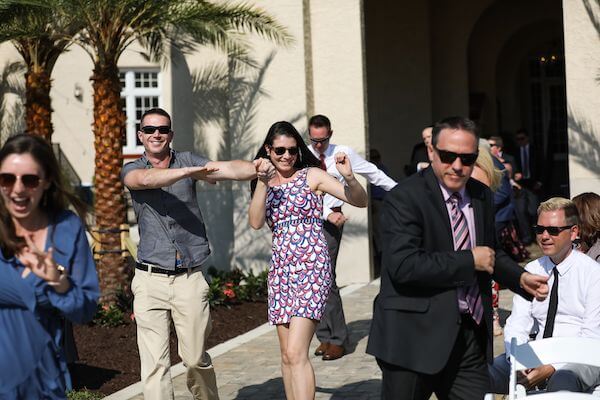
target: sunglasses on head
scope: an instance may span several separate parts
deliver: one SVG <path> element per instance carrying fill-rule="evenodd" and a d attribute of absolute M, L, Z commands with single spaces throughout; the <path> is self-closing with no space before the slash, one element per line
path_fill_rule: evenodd
<path fill-rule="evenodd" d="M 145 126 L 140 128 L 140 129 L 143 133 L 148 134 L 154 134 L 157 129 L 160 134 L 167 134 L 171 133 L 171 129 L 170 126 L 165 125 L 159 126 L 154 126 L 149 125 Z"/>
<path fill-rule="evenodd" d="M 299 147 L 288 147 L 290 148 L 282 147 L 274 147 L 272 148 L 275 153 L 275 154 L 280 156 L 285 154 L 286 150 L 291 156 L 297 155 L 299 151 L 298 148 Z"/>
<path fill-rule="evenodd" d="M 326 136 L 328 137 L 320 138 L 309 138 L 312 143 L 322 143 L 328 141 L 330 138 L 330 136 Z"/>
<path fill-rule="evenodd" d="M 443 163 L 450 164 L 454 163 L 457 158 L 460 158 L 461 162 L 464 166 L 469 166 L 474 165 L 476 161 L 479 153 L 457 153 L 440 149 L 436 147 L 436 151 L 438 152 L 440 159 Z"/>
<path fill-rule="evenodd" d="M 7 188 L 13 187 L 17 180 L 20 179 L 24 187 L 30 189 L 34 189 L 38 187 L 42 179 L 38 176 L 33 174 L 27 174 L 19 176 L 11 173 L 0 173 L 0 187 Z"/>
<path fill-rule="evenodd" d="M 544 231 L 547 231 L 549 235 L 553 236 L 557 236 L 564 230 L 570 229 L 574 225 L 555 227 L 557 226 L 550 226 L 536 225 L 533 227 L 536 234 L 540 235 L 544 233 Z"/>

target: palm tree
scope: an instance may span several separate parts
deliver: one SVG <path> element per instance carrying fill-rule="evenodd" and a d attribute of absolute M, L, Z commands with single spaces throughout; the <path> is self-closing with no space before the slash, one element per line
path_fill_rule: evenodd
<path fill-rule="evenodd" d="M 57 18 L 44 7 L 8 1 L 0 1 L 0 42 L 11 41 L 24 60 L 27 68 L 25 75 L 25 113 L 26 129 L 29 133 L 41 136 L 50 141 L 53 131 L 51 116 L 52 111 L 50 94 L 51 86 L 51 74 L 57 59 L 71 43 L 70 39 L 79 29 L 79 23 L 68 15 L 63 18 Z"/>
<path fill-rule="evenodd" d="M 119 178 L 123 162 L 122 149 L 126 118 L 121 104 L 118 60 L 124 50 L 136 40 L 148 50 L 150 60 L 163 60 L 172 47 L 187 53 L 200 45 L 210 45 L 237 54 L 243 54 L 247 47 L 243 39 L 243 34 L 254 33 L 281 44 L 289 43 L 291 39 L 286 30 L 264 11 L 248 5 L 215 4 L 201 0 L 64 0 L 57 11 L 62 14 L 76 16 L 84 25 L 83 29 L 71 38 L 85 49 L 94 62 L 93 74 L 91 78 L 93 85 L 94 116 L 93 130 L 95 139 L 95 206 L 96 226 L 101 245 L 98 269 L 104 301 L 112 301 L 126 283 L 125 262 L 121 255 L 119 226 L 126 221 L 123 186 Z"/>

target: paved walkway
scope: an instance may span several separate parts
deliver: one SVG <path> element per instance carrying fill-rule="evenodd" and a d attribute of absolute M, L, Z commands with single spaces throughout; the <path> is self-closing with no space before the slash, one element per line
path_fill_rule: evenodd
<path fill-rule="evenodd" d="M 312 355 L 319 342 L 314 338 L 311 344 L 310 353 L 316 376 L 316 400 L 351 400 L 374 400 L 380 398 L 380 385 L 381 373 L 373 357 L 365 354 L 367 339 L 372 312 L 372 303 L 379 290 L 379 280 L 369 284 L 347 287 L 342 290 L 345 312 L 350 334 L 350 343 L 349 354 L 338 360 L 325 362 L 318 357 Z M 221 400 L 244 400 L 285 399 L 279 361 L 278 339 L 274 328 L 266 324 L 256 329 L 209 350 L 215 367 Z M 184 369 L 180 363 L 172 368 L 176 400 L 187 400 L 192 398 L 186 387 Z M 138 383 L 108 397 L 109 400 L 144 399 L 140 392 L 142 386 Z M 512 293 L 502 289 L 500 299 L 501 316 L 505 318 L 511 309 Z M 494 348 L 496 355 L 503 352 L 502 336 L 495 338 Z"/>

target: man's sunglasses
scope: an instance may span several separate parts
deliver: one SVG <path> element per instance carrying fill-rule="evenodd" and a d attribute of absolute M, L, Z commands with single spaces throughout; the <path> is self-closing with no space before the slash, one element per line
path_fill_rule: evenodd
<path fill-rule="evenodd" d="M 564 230 L 570 229 L 574 225 L 555 227 L 557 226 L 550 226 L 536 225 L 533 227 L 536 234 L 540 235 L 544 233 L 544 231 L 547 231 L 549 235 L 553 236 L 557 236 Z"/>
<path fill-rule="evenodd" d="M 154 134 L 157 129 L 160 134 L 167 134 L 171 133 L 171 127 L 166 125 L 158 126 L 154 126 L 148 125 L 146 126 L 140 128 L 140 129 L 143 133 L 148 134 Z"/>
<path fill-rule="evenodd" d="M 320 138 L 313 138 L 311 137 L 309 138 L 312 143 L 321 143 L 325 142 L 329 140 L 331 136 L 326 136 L 328 137 Z"/>
<path fill-rule="evenodd" d="M 293 156 L 297 155 L 299 151 L 298 148 L 299 147 L 288 147 L 290 148 L 282 147 L 274 147 L 272 148 L 276 155 L 280 156 L 285 154 L 286 150 L 291 156 Z"/>
<path fill-rule="evenodd" d="M 34 189 L 38 187 L 42 179 L 38 176 L 33 174 L 27 174 L 19 176 L 15 175 L 11 173 L 0 173 L 0 187 L 7 188 L 12 188 L 18 179 L 20 179 L 24 187 L 28 189 Z"/>
<path fill-rule="evenodd" d="M 464 166 L 472 166 L 476 161 L 479 153 L 457 153 L 440 149 L 436 147 L 435 148 L 439 155 L 440 159 L 443 163 L 450 164 L 454 163 L 457 158 L 460 158 L 461 162 Z"/>

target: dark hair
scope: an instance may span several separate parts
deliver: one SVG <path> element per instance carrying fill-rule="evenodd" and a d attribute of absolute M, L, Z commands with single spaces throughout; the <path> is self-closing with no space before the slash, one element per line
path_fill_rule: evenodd
<path fill-rule="evenodd" d="M 172 124 L 171 118 L 168 112 L 161 108 L 152 108 L 150 109 L 149 109 L 143 113 L 140 119 L 140 126 L 146 116 L 149 115 L 155 114 L 163 116 L 169 119 L 169 128 L 170 126 L 171 128 Z"/>
<path fill-rule="evenodd" d="M 275 139 L 280 136 L 287 136 L 295 139 L 299 151 L 298 156 L 294 165 L 294 168 L 301 169 L 308 167 L 320 167 L 320 160 L 311 152 L 301 136 L 291 123 L 284 121 L 280 121 L 273 124 L 269 129 L 266 137 L 254 159 L 265 158 L 269 158 L 267 151 L 265 146 L 272 146 Z M 253 193 L 258 179 L 251 180 L 251 192 Z"/>
<path fill-rule="evenodd" d="M 49 187 L 44 192 L 39 207 L 48 217 L 51 222 L 63 211 L 73 206 L 84 223 L 87 212 L 87 207 L 85 203 L 73 194 L 66 184 L 60 168 L 51 146 L 46 140 L 38 136 L 27 134 L 19 134 L 9 138 L 0 150 L 0 166 L 10 154 L 30 154 L 39 165 L 44 174 L 44 179 L 49 183 Z M 18 252 L 25 244 L 24 239 L 16 235 L 15 227 L 12 218 L 0 196 L 0 238 L 0 248 L 6 256 L 11 256 Z"/>
<path fill-rule="evenodd" d="M 319 114 L 312 116 L 309 120 L 309 125 L 308 123 L 309 129 L 312 125 L 313 126 L 318 128 L 325 127 L 329 130 L 331 130 L 331 123 L 328 117 L 327 117 L 323 115 Z"/>
<path fill-rule="evenodd" d="M 575 196 L 572 200 L 577 208 L 579 215 L 579 235 L 581 239 L 582 251 L 587 252 L 596 242 L 600 237 L 600 195 L 592 192 L 587 192 Z"/>
<path fill-rule="evenodd" d="M 456 130 L 459 129 L 473 134 L 476 139 L 476 143 L 478 143 L 479 137 L 477 126 L 475 122 L 467 118 L 458 116 L 446 118 L 434 124 L 432 132 L 432 145 L 435 149 L 439 136 L 440 132 L 445 129 L 452 129 Z"/>
<path fill-rule="evenodd" d="M 496 142 L 496 146 L 500 148 L 504 147 L 503 146 L 503 139 L 499 136 L 490 136 L 488 140 L 492 140 Z"/>

